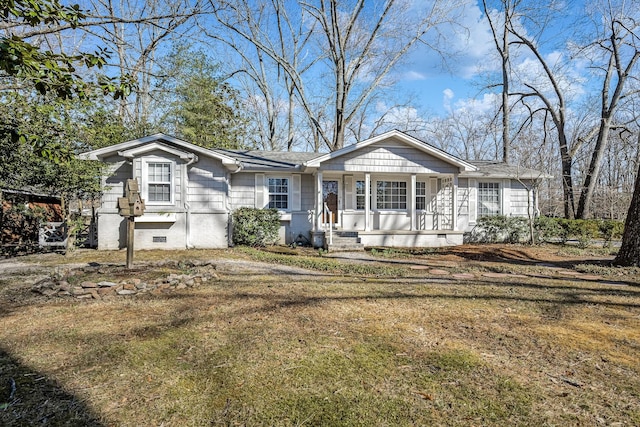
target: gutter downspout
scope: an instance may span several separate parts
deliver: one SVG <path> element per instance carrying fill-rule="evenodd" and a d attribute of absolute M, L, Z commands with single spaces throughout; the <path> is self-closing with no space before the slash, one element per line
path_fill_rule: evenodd
<path fill-rule="evenodd" d="M 227 171 L 225 174 L 225 182 L 226 186 L 225 197 L 225 209 L 227 213 L 227 247 L 233 247 L 233 225 L 232 218 L 231 195 L 231 175 L 239 172 L 244 169 L 244 163 L 237 161 L 236 164 L 237 168 L 233 171 Z"/>

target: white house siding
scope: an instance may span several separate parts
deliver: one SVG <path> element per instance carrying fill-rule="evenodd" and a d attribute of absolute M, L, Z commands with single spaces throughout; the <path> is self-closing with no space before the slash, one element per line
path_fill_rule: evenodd
<path fill-rule="evenodd" d="M 255 184 L 255 173 L 241 172 L 242 173 L 231 174 L 230 206 L 232 211 L 242 207 L 256 207 L 255 202 L 256 198 L 255 193 L 256 189 Z M 258 208 L 262 208 L 265 206 L 261 206 Z"/>
<path fill-rule="evenodd" d="M 226 198 L 227 192 L 226 171 L 219 160 L 207 158 L 201 158 L 198 162 L 189 167 L 188 176 L 187 199 L 191 213 L 226 213 Z"/>
<path fill-rule="evenodd" d="M 341 224 L 343 229 L 348 230 L 364 230 L 365 226 L 365 212 L 361 210 L 348 210 L 342 212 L 340 219 Z"/>
<path fill-rule="evenodd" d="M 516 180 L 512 180 L 510 188 L 510 216 L 528 216 L 528 192 L 525 186 L 520 182 Z"/>
<path fill-rule="evenodd" d="M 363 172 L 405 174 L 422 173 L 453 174 L 458 172 L 458 168 L 451 164 L 424 153 L 417 149 L 395 141 L 385 141 L 365 147 L 361 149 L 324 162 L 321 169 L 325 171 Z"/>
<path fill-rule="evenodd" d="M 98 230 L 115 230 L 112 234 L 100 233 L 99 249 L 120 249 L 126 247 L 126 220 L 117 213 L 117 198 L 124 196 L 124 185 L 127 179 L 135 177 L 140 184 L 143 194 L 146 181 L 143 171 L 143 162 L 151 160 L 174 162 L 172 181 L 173 203 L 169 205 L 155 205 L 147 203 L 144 215 L 135 219 L 135 249 L 183 249 L 188 247 L 205 248 L 223 248 L 228 246 L 227 228 L 228 214 L 226 210 L 226 191 L 225 172 L 219 160 L 204 158 L 192 166 L 188 166 L 184 161 L 161 150 L 157 150 L 140 156 L 129 163 L 116 156 L 106 160 L 112 163 L 113 173 L 105 179 L 107 189 L 102 200 L 102 206 L 98 213 Z"/>
<path fill-rule="evenodd" d="M 229 245 L 229 237 L 227 232 L 229 217 L 228 213 L 224 212 L 207 213 L 205 212 L 188 213 L 189 227 L 189 239 L 188 246 L 195 248 L 227 248 Z"/>
<path fill-rule="evenodd" d="M 118 214 L 118 198 L 124 196 L 124 187 L 126 180 L 132 177 L 132 165 L 125 161 L 120 156 L 113 156 L 108 158 L 104 161 L 107 165 L 107 171 L 103 179 L 103 186 L 104 190 L 101 199 L 101 206 L 97 212 L 98 218 L 98 230 L 101 230 L 98 242 L 98 249 L 120 249 L 126 247 L 126 224 L 125 219 Z"/>
<path fill-rule="evenodd" d="M 294 197 L 299 197 L 299 209 L 292 209 L 281 213 L 280 243 L 289 244 L 295 240 L 300 233 L 309 240 L 312 227 L 315 191 L 313 174 L 297 174 L 289 172 L 273 172 L 269 173 L 242 172 L 231 175 L 230 207 L 232 211 L 242 207 L 264 208 L 268 203 L 268 196 L 263 188 L 264 193 L 257 198 L 256 191 L 256 185 L 260 186 L 260 182 L 269 177 L 282 177 L 290 179 L 290 186 L 289 201 L 290 206 L 298 206 L 298 201 L 294 202 Z M 300 193 L 294 195 L 293 186 L 293 175 L 300 175 Z"/>
<path fill-rule="evenodd" d="M 126 180 L 132 177 L 132 166 L 121 158 L 116 156 L 105 160 L 107 167 L 107 171 L 103 179 L 103 185 L 104 191 L 101 199 L 102 203 L 101 212 L 117 212 L 117 200 L 124 195 L 124 187 Z"/>
<path fill-rule="evenodd" d="M 458 213 L 457 222 L 457 226 L 459 230 L 466 230 L 469 226 L 470 199 L 470 195 L 469 180 L 465 178 L 461 178 L 458 180 L 457 197 L 457 215 Z"/>
<path fill-rule="evenodd" d="M 410 230 L 411 226 L 411 219 L 408 211 L 374 211 L 372 215 L 373 225 L 373 230 Z"/>

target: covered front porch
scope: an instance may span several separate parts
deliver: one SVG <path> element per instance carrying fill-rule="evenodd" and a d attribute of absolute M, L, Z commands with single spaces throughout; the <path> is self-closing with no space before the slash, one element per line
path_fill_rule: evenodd
<path fill-rule="evenodd" d="M 349 240 L 367 247 L 383 246 L 388 247 L 435 247 L 463 244 L 463 232 L 456 229 L 457 174 L 421 174 L 357 173 L 345 174 L 317 171 L 315 175 L 315 188 L 314 227 L 312 233 L 314 246 L 329 248 L 337 241 L 344 245 Z"/>

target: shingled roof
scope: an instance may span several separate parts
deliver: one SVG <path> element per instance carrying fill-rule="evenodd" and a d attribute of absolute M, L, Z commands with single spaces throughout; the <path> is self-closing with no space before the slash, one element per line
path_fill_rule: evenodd
<path fill-rule="evenodd" d="M 469 171 L 461 173 L 460 177 L 475 178 L 502 178 L 525 179 L 547 179 L 552 178 L 552 176 L 540 171 L 502 162 L 490 161 L 468 161 L 479 169 L 477 171 L 469 172 Z"/>
<path fill-rule="evenodd" d="M 300 169 L 303 163 L 324 154 L 321 153 L 295 152 L 250 150 L 239 150 L 217 149 L 215 151 L 233 158 L 242 163 L 244 170 L 271 170 L 275 169 L 279 170 L 296 169 Z"/>

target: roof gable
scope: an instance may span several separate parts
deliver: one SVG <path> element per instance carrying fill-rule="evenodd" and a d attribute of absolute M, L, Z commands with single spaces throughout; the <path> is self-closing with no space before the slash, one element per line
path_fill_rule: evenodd
<path fill-rule="evenodd" d="M 462 171 L 476 171 L 478 168 L 470 163 L 456 157 L 420 140 L 400 131 L 394 130 L 346 147 L 341 149 L 318 157 L 305 162 L 305 166 L 312 168 L 320 167 L 322 163 L 351 153 L 377 143 L 387 140 L 395 140 L 412 147 L 452 165 L 458 168 Z"/>
<path fill-rule="evenodd" d="M 116 154 L 126 158 L 134 157 L 156 149 L 168 152 L 184 159 L 197 159 L 197 155 L 218 159 L 228 167 L 238 167 L 238 162 L 232 157 L 219 152 L 207 149 L 162 133 L 156 134 L 121 143 L 98 149 L 83 153 L 79 155 L 80 158 L 88 160 L 102 160 L 108 157 Z"/>
<path fill-rule="evenodd" d="M 196 162 L 198 159 L 197 155 L 191 152 L 188 152 L 157 142 L 142 145 L 126 150 L 118 151 L 118 155 L 128 159 L 131 159 L 147 153 L 153 151 L 159 150 L 173 155 L 183 160 Z"/>

